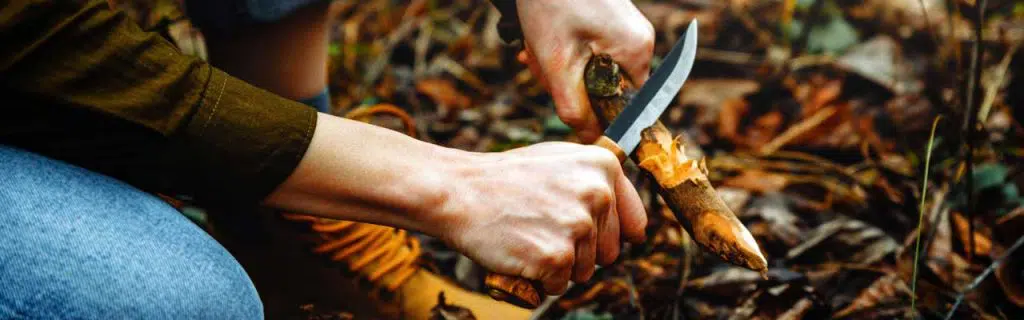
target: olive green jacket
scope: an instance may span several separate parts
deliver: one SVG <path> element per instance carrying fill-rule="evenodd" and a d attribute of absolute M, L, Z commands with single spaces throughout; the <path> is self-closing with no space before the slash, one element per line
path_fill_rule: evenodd
<path fill-rule="evenodd" d="M 125 14 L 111 11 L 105 1 L 48 1 L 8 0 L 0 7 L 0 143 L 40 154 L 114 177 L 147 191 L 178 195 L 189 195 L 211 206 L 256 204 L 273 190 L 294 170 L 307 148 L 315 126 L 317 114 L 314 109 L 270 93 L 232 77 L 197 58 L 179 52 L 176 47 L 155 33 L 145 32 Z"/>

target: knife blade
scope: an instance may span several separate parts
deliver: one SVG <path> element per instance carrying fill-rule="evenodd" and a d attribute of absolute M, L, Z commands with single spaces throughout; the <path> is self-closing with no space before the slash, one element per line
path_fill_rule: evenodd
<path fill-rule="evenodd" d="M 609 124 L 601 140 L 597 144 L 607 148 L 611 147 L 607 140 L 613 141 L 619 150 L 611 150 L 620 156 L 620 162 L 624 160 L 624 156 L 631 155 L 641 140 L 640 135 L 642 131 L 655 123 L 677 95 L 690 73 L 695 59 L 697 44 L 698 23 L 695 18 L 688 26 L 685 34 L 673 47 L 671 51 L 663 58 L 663 62 L 629 102 L 623 111 Z"/>

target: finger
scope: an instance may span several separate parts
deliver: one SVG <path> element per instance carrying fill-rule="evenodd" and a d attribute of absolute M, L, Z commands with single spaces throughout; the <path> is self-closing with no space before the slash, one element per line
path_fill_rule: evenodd
<path fill-rule="evenodd" d="M 599 231 L 597 241 L 597 263 L 601 265 L 607 265 L 613 263 L 617 258 L 620 252 L 620 235 L 619 222 L 616 205 L 611 206 L 603 224 L 598 224 Z"/>
<path fill-rule="evenodd" d="M 584 72 L 591 55 L 588 48 L 581 46 L 568 46 L 571 48 L 551 48 L 551 52 L 544 52 L 532 51 L 533 57 L 537 59 L 542 72 L 548 83 L 548 88 L 556 107 L 556 112 L 562 121 L 576 130 L 581 143 L 591 143 L 600 137 L 601 131 L 598 120 L 591 108 L 584 81 Z"/>
<path fill-rule="evenodd" d="M 647 216 L 642 202 L 635 188 L 632 183 L 624 174 L 620 174 L 617 179 L 616 184 L 616 207 L 620 223 L 619 225 L 623 235 L 627 240 L 635 243 L 639 243 L 646 240 L 645 230 L 647 223 Z"/>
<path fill-rule="evenodd" d="M 576 258 L 574 264 L 572 278 L 573 281 L 579 283 L 589 280 L 595 270 L 596 249 L 597 229 L 593 227 L 590 234 L 580 239 L 577 244 Z"/>
<path fill-rule="evenodd" d="M 544 74 L 537 60 L 533 55 L 528 48 L 524 48 L 517 56 L 517 60 L 522 63 L 526 65 L 528 69 L 538 82 L 540 84 L 546 89 L 550 91 L 550 84 L 544 76 Z"/>
<path fill-rule="evenodd" d="M 650 71 L 650 63 L 654 54 L 655 31 L 652 25 L 635 6 L 631 6 L 631 10 L 626 10 L 622 14 L 632 16 L 631 23 L 626 26 L 607 31 L 607 35 L 590 44 L 593 51 L 609 54 L 623 69 L 629 77 L 634 86 L 638 87 L 643 85 L 649 77 Z"/>
<path fill-rule="evenodd" d="M 538 247 L 536 247 L 534 252 L 527 258 L 532 262 L 526 264 L 522 271 L 519 275 L 527 279 L 535 280 L 541 283 L 545 294 L 560 294 L 566 290 L 571 272 L 575 253 L 571 242 L 564 242 L 564 244 L 560 244 L 556 241 L 540 242 Z"/>
<path fill-rule="evenodd" d="M 561 256 L 555 259 L 560 259 L 559 261 L 552 263 L 548 263 L 550 272 L 540 278 L 544 286 L 547 295 L 559 295 L 563 293 L 567 290 L 575 257 L 574 251 L 570 250 L 566 250 Z"/>
<path fill-rule="evenodd" d="M 598 120 L 590 105 L 583 78 L 583 68 L 579 68 L 579 72 L 572 72 L 567 76 L 561 75 L 551 80 L 551 87 L 552 97 L 556 106 L 556 112 L 562 121 L 576 130 L 581 143 L 594 143 L 602 134 Z"/>
<path fill-rule="evenodd" d="M 650 63 L 652 59 L 654 46 L 653 31 L 649 37 L 643 36 L 635 39 L 636 43 L 626 52 L 624 57 L 617 57 L 613 55 L 612 58 L 620 62 L 620 66 L 624 69 L 635 87 L 640 87 L 648 80 L 650 73 Z"/>
<path fill-rule="evenodd" d="M 648 80 L 650 72 L 650 60 L 653 55 L 653 51 L 649 52 L 645 52 L 639 55 L 630 58 L 626 60 L 621 65 L 629 76 L 634 86 L 638 88 L 640 87 Z"/>

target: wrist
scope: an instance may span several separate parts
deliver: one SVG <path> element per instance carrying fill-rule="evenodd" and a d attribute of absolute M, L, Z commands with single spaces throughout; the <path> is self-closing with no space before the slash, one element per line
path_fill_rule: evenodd
<path fill-rule="evenodd" d="M 412 215 L 413 229 L 447 241 L 448 235 L 453 226 L 461 223 L 465 218 L 466 211 L 462 209 L 465 201 L 463 183 L 467 170 L 484 154 L 433 145 L 428 145 L 431 149 L 427 158 L 411 167 L 409 173 L 401 184 L 404 190 L 398 192 L 406 195 L 405 209 Z"/>

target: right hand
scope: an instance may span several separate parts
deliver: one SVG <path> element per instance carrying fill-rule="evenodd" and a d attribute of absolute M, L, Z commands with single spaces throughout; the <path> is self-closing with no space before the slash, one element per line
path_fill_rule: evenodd
<path fill-rule="evenodd" d="M 620 236 L 634 242 L 644 241 L 647 218 L 638 193 L 625 175 L 614 154 L 600 147 L 560 142 L 547 142 L 504 152 L 480 154 L 465 164 L 452 164 L 455 168 L 450 177 L 448 198 L 437 210 L 439 237 L 490 271 L 541 281 L 547 294 L 562 294 L 570 281 L 579 282 L 587 281 L 595 272 L 595 264 L 606 265 L 615 261 L 620 251 Z"/>

